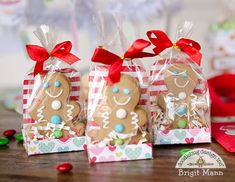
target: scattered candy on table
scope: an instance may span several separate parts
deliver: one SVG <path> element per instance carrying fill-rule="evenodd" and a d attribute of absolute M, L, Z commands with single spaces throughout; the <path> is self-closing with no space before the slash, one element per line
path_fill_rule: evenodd
<path fill-rule="evenodd" d="M 182 149 L 181 151 L 180 149 L 179 155 L 180 157 L 184 155 L 186 153 L 190 151 L 192 149 Z"/>
<path fill-rule="evenodd" d="M 9 140 L 6 138 L 1 137 L 0 140 L 0 146 L 7 146 L 5 145 L 9 144 Z"/>
<path fill-rule="evenodd" d="M 9 130 L 5 130 L 3 133 L 4 136 L 7 137 L 11 137 L 15 135 L 16 131 L 17 130 L 11 129 L 7 129 Z"/>
<path fill-rule="evenodd" d="M 63 163 L 59 164 L 56 168 L 59 172 L 63 173 L 67 173 L 71 171 L 73 167 L 72 164 L 68 163 Z"/>
<path fill-rule="evenodd" d="M 22 134 L 18 134 L 16 137 L 16 139 L 20 142 L 24 141 L 23 140 L 23 138 Z"/>

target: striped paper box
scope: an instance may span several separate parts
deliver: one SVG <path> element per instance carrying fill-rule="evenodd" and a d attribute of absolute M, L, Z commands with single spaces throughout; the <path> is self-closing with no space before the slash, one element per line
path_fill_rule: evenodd
<path fill-rule="evenodd" d="M 91 144 L 89 137 L 87 136 L 88 153 L 89 163 L 105 162 L 118 161 L 128 160 L 151 159 L 152 157 L 152 145 L 149 143 L 139 144 L 135 145 L 111 146 L 102 147 Z M 106 79 L 108 74 L 109 66 L 95 65 L 91 70 L 89 76 L 89 85 L 88 108 L 88 119 L 87 123 L 88 127 L 96 128 L 97 127 L 93 125 L 94 121 L 92 116 L 96 109 L 97 105 L 101 104 L 102 100 L 102 96 L 103 90 L 106 84 Z M 144 68 L 140 66 L 130 65 L 124 65 L 122 73 L 130 75 L 134 77 L 139 83 L 141 91 L 141 95 L 139 105 L 146 109 L 147 109 L 148 95 L 147 91 L 148 85 L 148 78 L 146 72 Z M 117 156 L 116 153 L 121 154 Z"/>
<path fill-rule="evenodd" d="M 41 79 L 37 78 L 38 74 L 35 78 L 32 73 L 27 74 L 24 80 L 23 87 L 23 127 L 22 131 L 24 139 L 24 144 L 26 151 L 29 155 L 41 154 L 61 152 L 75 151 L 84 150 L 84 146 L 86 145 L 85 136 L 77 136 L 66 139 L 61 138 L 59 139 L 52 139 L 34 140 L 29 137 L 26 131 L 27 126 L 32 123 L 37 122 L 31 118 L 27 110 L 32 103 L 37 91 L 41 84 Z M 54 70 L 64 74 L 70 80 L 71 84 L 71 92 L 69 97 L 71 101 L 79 102 L 82 108 L 82 104 L 80 101 L 80 73 L 74 69 L 66 68 L 59 70 Z"/>
<path fill-rule="evenodd" d="M 153 122 L 153 118 L 162 110 L 156 105 L 158 93 L 167 93 L 168 91 L 166 86 L 164 82 L 164 70 L 168 68 L 168 66 L 172 65 L 185 63 L 190 65 L 194 70 L 198 76 L 198 83 L 196 87 L 193 92 L 196 94 L 205 94 L 206 97 L 209 98 L 208 87 L 205 79 L 203 79 L 201 69 L 193 62 L 189 59 L 185 58 L 186 59 L 171 59 L 169 64 L 167 59 L 158 60 L 151 66 L 150 71 L 150 81 L 149 91 L 150 97 L 149 97 L 151 121 Z M 175 144 L 198 143 L 206 143 L 211 142 L 211 137 L 210 128 L 190 129 L 179 129 L 165 130 L 163 131 L 158 129 L 156 125 L 152 125 L 154 136 L 154 144 Z"/>

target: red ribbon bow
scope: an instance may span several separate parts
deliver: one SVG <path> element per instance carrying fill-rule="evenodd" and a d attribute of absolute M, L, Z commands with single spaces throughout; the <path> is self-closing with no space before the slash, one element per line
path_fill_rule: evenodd
<path fill-rule="evenodd" d="M 35 45 L 26 45 L 26 49 L 30 58 L 35 61 L 36 61 L 36 64 L 34 70 L 34 75 L 35 77 L 38 73 L 42 73 L 43 71 L 44 62 L 50 58 L 50 57 L 54 57 L 58 58 L 71 65 L 72 64 L 80 60 L 79 58 L 72 54 L 70 52 L 72 48 L 72 44 L 70 41 L 66 41 L 56 45 L 50 53 L 43 47 Z"/>
<path fill-rule="evenodd" d="M 152 44 L 156 46 L 153 50 L 157 55 L 166 49 L 166 48 L 173 47 L 179 48 L 179 49 L 187 54 L 193 61 L 199 65 L 200 65 L 201 61 L 202 55 L 200 52 L 201 47 L 200 47 L 199 43 L 196 42 L 190 39 L 183 38 L 179 39 L 174 45 L 165 33 L 159 30 L 152 30 L 147 32 L 147 35 Z M 152 34 L 156 36 L 152 38 Z"/>
<path fill-rule="evenodd" d="M 125 59 L 130 59 L 147 57 L 151 57 L 155 56 L 155 54 L 144 52 L 143 51 L 145 48 L 150 46 L 151 44 L 150 42 L 142 39 L 137 39 L 125 53 L 123 58 L 102 48 L 103 47 L 96 48 L 96 49 L 94 53 L 92 59 L 93 62 L 99 62 L 110 66 L 107 81 L 107 85 L 111 85 L 120 81 L 120 78 L 121 72 L 123 68 L 122 66 L 124 58 Z"/>

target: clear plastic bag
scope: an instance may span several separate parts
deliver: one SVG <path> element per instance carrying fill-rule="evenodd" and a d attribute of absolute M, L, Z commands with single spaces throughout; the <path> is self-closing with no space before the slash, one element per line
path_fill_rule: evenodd
<path fill-rule="evenodd" d="M 71 48 L 71 43 L 67 41 L 63 43 L 63 47 L 54 53 L 53 52 L 56 46 L 57 41 L 55 32 L 51 31 L 49 27 L 45 25 L 38 28 L 34 33 L 40 40 L 43 47 L 28 45 L 27 49 L 31 59 L 32 58 L 35 62 L 37 60 L 35 68 L 26 75 L 23 88 L 23 128 L 24 144 L 29 155 L 45 153 L 61 152 L 77 150 L 83 150 L 83 144 L 85 144 L 85 123 L 81 122 L 81 115 L 83 108 L 83 104 L 80 99 L 80 73 L 70 65 L 71 62 L 62 61 L 67 53 L 70 57 L 74 57 L 69 52 Z M 50 55 L 43 65 L 40 66 L 41 62 L 35 57 L 39 56 L 43 56 L 42 52 L 36 53 L 32 49 L 45 50 Z M 81 140 L 81 144 L 79 147 L 74 140 Z M 61 59 L 59 59 L 60 55 L 63 55 Z M 39 67 L 42 68 L 38 70 Z"/>
<path fill-rule="evenodd" d="M 210 109 L 209 92 L 207 82 L 202 73 L 200 66 L 193 60 L 193 56 L 187 55 L 193 52 L 187 51 L 188 47 L 187 46 L 197 47 L 198 50 L 193 51 L 200 51 L 200 45 L 190 39 L 180 39 L 191 31 L 192 25 L 190 22 L 186 22 L 183 27 L 179 29 L 177 39 L 178 41 L 174 44 L 169 41 L 171 40 L 162 41 L 169 42 L 168 50 L 164 51 L 158 60 L 151 66 L 149 91 L 150 97 L 150 106 L 153 134 L 154 132 L 154 144 L 164 144 L 187 143 L 197 143 L 210 142 Z M 181 43 L 187 41 L 190 43 L 186 46 Z M 198 59 L 200 63 L 200 53 L 198 53 Z M 159 40 L 161 36 L 156 35 Z M 157 46 L 160 47 L 161 41 Z M 167 37 L 162 31 L 161 33 Z"/>
<path fill-rule="evenodd" d="M 89 161 L 92 162 L 118 161 L 125 160 L 135 160 L 139 159 L 152 158 L 152 151 L 149 134 L 147 131 L 148 121 L 147 105 L 148 95 L 147 93 L 148 79 L 146 71 L 142 65 L 138 63 L 138 61 L 125 58 L 126 53 L 123 58 L 113 53 L 108 51 L 103 46 L 96 49 L 92 59 L 95 63 L 91 66 L 89 76 L 88 112 L 86 133 L 87 139 Z M 115 47 L 114 50 L 118 50 L 118 46 L 124 49 L 125 39 L 120 27 L 118 25 L 114 35 L 114 39 L 118 40 L 119 43 L 112 41 L 113 39 L 109 37 L 109 40 L 106 40 L 104 26 L 99 27 L 102 31 L 101 38 L 103 42 L 107 42 L 109 47 Z M 124 155 L 115 155 L 116 152 L 122 152 Z M 138 155 L 131 156 L 136 151 Z M 102 152 L 98 153 L 96 151 L 102 150 Z M 99 64 L 98 62 L 103 62 L 103 64 Z M 149 155 L 146 157 L 145 153 Z M 110 62 L 113 63 L 109 65 Z"/>

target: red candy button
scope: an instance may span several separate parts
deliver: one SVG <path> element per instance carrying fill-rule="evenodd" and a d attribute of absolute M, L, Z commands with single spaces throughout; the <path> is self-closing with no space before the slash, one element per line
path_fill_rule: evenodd
<path fill-rule="evenodd" d="M 17 130 L 11 129 L 7 130 L 6 129 L 3 133 L 4 136 L 7 137 L 11 137 L 15 135 L 16 131 Z"/>
<path fill-rule="evenodd" d="M 63 173 L 67 173 L 71 171 L 73 167 L 70 163 L 63 163 L 59 164 L 56 168 L 57 170 Z"/>

